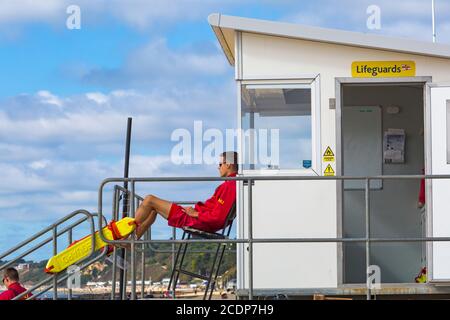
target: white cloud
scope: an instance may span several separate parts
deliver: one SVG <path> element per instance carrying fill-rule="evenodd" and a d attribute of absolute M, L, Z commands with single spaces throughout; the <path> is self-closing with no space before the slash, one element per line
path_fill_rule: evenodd
<path fill-rule="evenodd" d="M 152 176 L 161 175 L 161 167 L 165 165 L 170 165 L 171 161 L 169 156 L 155 156 L 133 155 L 130 160 L 130 165 L 132 173 L 132 176 Z"/>
<path fill-rule="evenodd" d="M 103 94 L 99 92 L 94 92 L 90 93 L 87 93 L 86 96 L 89 99 L 97 103 L 98 104 L 104 104 L 109 102 L 109 100 L 108 96 Z"/>
<path fill-rule="evenodd" d="M 56 96 L 45 90 L 42 90 L 37 92 L 37 95 L 40 99 L 41 97 L 41 102 L 54 105 L 61 107 L 63 102 Z"/>
<path fill-rule="evenodd" d="M 342 1 L 338 3 L 331 0 L 323 0 L 314 2 L 302 3 L 297 6 L 292 3 L 290 12 L 280 20 L 302 24 L 364 32 L 371 33 L 378 33 L 392 36 L 407 37 L 420 40 L 431 41 L 431 1 L 415 0 L 399 1 L 383 0 L 379 0 L 375 2 L 371 0 L 350 0 Z M 441 29 L 441 42 L 450 42 L 449 38 L 445 36 L 445 21 L 450 19 L 450 2 L 443 0 L 436 0 L 436 19 L 438 34 Z M 368 30 L 366 26 L 366 21 L 369 16 L 366 12 L 368 5 L 376 5 L 380 7 L 381 12 L 381 30 Z"/>
<path fill-rule="evenodd" d="M 111 92 L 111 94 L 112 96 L 120 98 L 127 97 L 135 96 L 139 96 L 139 94 L 134 90 L 115 90 Z"/>
<path fill-rule="evenodd" d="M 219 75 L 223 74 L 230 69 L 222 53 L 218 51 L 210 53 L 175 51 L 169 49 L 165 39 L 159 38 L 149 43 L 143 47 L 130 54 L 126 68 L 129 72 L 145 74 L 147 76 L 152 73 L 147 73 L 151 70 L 153 74 L 164 75 L 172 75 L 175 73 L 179 75 L 186 74 L 192 75 L 197 74 Z"/>
<path fill-rule="evenodd" d="M 66 12 L 67 6 L 75 4 L 80 7 L 82 22 L 82 29 L 85 22 L 92 24 L 101 21 L 108 22 L 107 17 L 112 16 L 121 21 L 133 27 L 140 29 L 147 29 L 157 24 L 169 24 L 177 22 L 181 19 L 185 21 L 191 21 L 197 19 L 202 19 L 206 22 L 206 18 L 209 13 L 239 5 L 242 6 L 242 2 L 235 0 L 217 0 L 213 1 L 203 0 L 170 0 L 170 2 L 162 0 L 79 0 L 75 1 L 69 0 L 47 0 L 43 1 L 25 0 L 18 0 L 10 1 L 6 0 L 0 2 L 0 20 L 4 23 L 19 23 L 42 22 L 55 24 L 57 22 L 63 28 L 65 28 L 65 21 L 69 15 Z M 248 4 L 256 2 L 254 1 L 247 1 Z"/>
<path fill-rule="evenodd" d="M 79 0 L 75 3 L 81 7 L 82 26 L 101 23 L 109 23 L 111 16 L 124 23 L 141 30 L 153 30 L 156 34 L 162 25 L 171 25 L 182 22 L 197 21 L 203 21 L 207 25 L 206 19 L 207 15 L 213 12 L 227 12 L 231 9 L 241 9 L 250 8 L 254 5 L 263 6 L 280 7 L 289 13 L 279 20 L 313 25 L 342 28 L 352 30 L 368 31 L 365 26 L 367 17 L 366 8 L 370 5 L 376 4 L 381 8 L 382 22 L 383 28 L 396 23 L 425 24 L 431 29 L 431 1 L 425 0 L 404 0 L 400 1 L 382 0 L 375 1 L 369 0 L 344 0 L 340 2 L 329 0 L 324 0 L 312 2 L 300 1 L 260 1 L 249 0 L 244 2 L 236 0 L 171 0 L 169 5 L 165 0 Z M 12 24 L 16 25 L 39 22 L 48 23 L 64 28 L 67 17 L 66 8 L 74 3 L 70 0 L 48 0 L 44 1 L 22 0 L 0 1 L 0 24 Z M 441 22 L 449 18 L 450 10 L 450 3 L 445 0 L 436 0 L 438 30 Z M 397 30 L 392 28 L 389 32 L 394 35 L 415 37 L 415 32 L 408 33 L 401 29 Z M 11 33 L 19 28 L 7 28 L 1 32 Z"/>
<path fill-rule="evenodd" d="M 148 27 L 158 22 L 162 22 L 174 21 L 181 18 L 188 20 L 202 18 L 206 19 L 206 15 L 214 8 L 221 5 L 227 6 L 231 1 L 216 1 L 192 0 L 173 0 L 169 3 L 165 1 L 149 0 L 140 0 L 122 1 L 112 0 L 109 5 L 103 2 L 110 12 L 119 19 L 133 26 L 144 28 Z M 236 3 L 235 0 L 230 3 Z"/>
<path fill-rule="evenodd" d="M 39 161 L 35 161 L 31 163 L 30 163 L 29 167 L 35 170 L 38 170 L 47 168 L 50 163 L 50 161 L 48 160 L 41 160 Z"/>
<path fill-rule="evenodd" d="M 0 193 L 23 192 L 27 192 L 39 190 L 44 190 L 52 187 L 52 183 L 48 180 L 37 174 L 31 170 L 22 165 L 16 165 L 4 163 L 0 163 L 0 168 L 2 184 L 2 188 L 0 189 Z"/>
<path fill-rule="evenodd" d="M 20 198 L 16 196 L 14 197 L 0 197 L 0 209 L 16 208 L 17 207 L 21 205 L 25 204 L 25 202 L 23 198 Z M 4 216 L 5 219 L 8 216 Z M 0 212 L 0 216 L 1 218 L 1 214 Z"/>
<path fill-rule="evenodd" d="M 75 141 L 79 140 L 88 141 L 107 141 L 113 138 L 118 138 L 122 131 L 120 125 L 123 121 L 123 116 L 118 114 L 111 113 L 107 115 L 103 115 L 100 113 L 68 113 L 60 117 L 42 117 L 34 119 L 13 119 L 0 112 L 0 122 L 2 122 L 0 129 L 0 135 L 7 137 L 12 140 L 19 141 L 37 142 L 56 141 L 65 141 L 69 139 Z"/>
<path fill-rule="evenodd" d="M 185 128 L 192 131 L 194 120 L 204 120 L 204 129 L 212 127 L 220 128 L 233 127 L 235 110 L 233 92 L 235 86 L 231 83 L 214 90 L 208 87 L 179 90 L 166 90 L 158 88 L 145 93 L 134 90 L 116 90 L 96 96 L 109 102 L 101 104 L 89 97 L 90 93 L 64 97 L 60 97 L 47 90 L 45 94 L 61 102 L 60 107 L 56 108 L 51 104 L 42 104 L 42 93 L 33 95 L 23 95 L 19 98 L 0 102 L 0 135 L 4 141 L 0 146 L 0 168 L 2 184 L 0 188 L 0 200 L 2 201 L 14 194 L 29 198 L 31 193 L 43 193 L 68 192 L 59 197 L 67 200 L 68 207 L 84 195 L 79 193 L 72 197 L 67 196 L 72 192 L 93 192 L 105 177 L 121 176 L 123 172 L 124 137 L 127 117 L 133 116 L 131 174 L 135 176 L 163 176 L 216 175 L 215 167 L 195 166 L 176 166 L 171 162 L 170 152 L 175 143 L 170 140 L 171 131 L 177 128 Z M 45 205 L 51 198 L 46 196 L 39 200 L 40 205 Z M 43 215 L 51 215 L 51 209 Z M 32 116 L 37 110 L 38 116 Z M 195 188 L 190 192 L 195 193 Z M 42 207 L 37 211 L 42 212 Z"/>
<path fill-rule="evenodd" d="M 10 162 L 18 161 L 22 161 L 26 160 L 27 161 L 35 159 L 40 159 L 50 154 L 51 152 L 50 150 L 44 147 L 24 146 L 11 143 L 0 143 L 0 161 L 12 161 Z"/>
<path fill-rule="evenodd" d="M 81 203 L 92 202 L 92 201 L 97 199 L 98 195 L 98 193 L 94 191 L 64 191 L 60 193 L 60 198 L 59 198 L 62 203 L 71 203 L 69 204 L 77 203 Z"/>
<path fill-rule="evenodd" d="M 19 0 L 9 1 L 0 1 L 0 20 L 2 23 L 9 22 L 23 22 L 46 21 L 52 20 L 56 18 L 58 14 L 65 14 L 65 9 L 67 6 L 68 1 L 54 0 L 39 1 L 29 0 Z"/>
<path fill-rule="evenodd" d="M 110 88 L 122 88 L 126 87 L 130 88 L 147 90 L 156 86 L 165 88 L 166 90 L 173 87 L 175 88 L 186 87 L 192 88 L 193 86 L 211 82 L 211 77 L 222 77 L 227 76 L 231 79 L 233 70 L 228 64 L 220 49 L 216 47 L 216 43 L 203 43 L 200 48 L 195 47 L 191 48 L 181 48 L 173 49 L 168 47 L 166 39 L 162 38 L 154 38 L 146 44 L 131 51 L 126 58 L 123 64 L 116 68 L 93 68 L 80 74 L 80 80 L 83 82 Z M 133 94 L 133 90 L 128 90 L 128 94 Z M 120 95 L 120 91 L 115 94 Z"/>
<path fill-rule="evenodd" d="M 203 119 L 207 125 L 220 128 L 234 124 L 233 89 L 232 83 L 217 87 L 203 87 L 180 90 L 155 87 L 152 91 L 145 93 L 129 90 L 117 90 L 110 93 L 92 96 L 90 93 L 61 98 L 47 91 L 48 95 L 59 101 L 60 105 L 56 111 L 52 105 L 41 105 L 42 93 L 35 95 L 29 95 L 25 98 L 8 100 L 0 103 L 0 135 L 4 141 L 0 148 L 6 148 L 6 142 L 9 150 L 19 151 L 19 143 L 25 143 L 38 153 L 44 150 L 36 148 L 36 144 L 45 145 L 52 143 L 63 143 L 110 144 L 123 140 L 127 117 L 134 117 L 133 141 L 144 141 L 148 144 L 162 142 L 169 143 L 171 131 L 179 127 L 188 128 L 192 127 L 193 121 Z M 9 157 L 2 155 L 0 159 Z M 99 103 L 107 100 L 109 103 Z M 22 152 L 27 149 L 22 147 Z"/>

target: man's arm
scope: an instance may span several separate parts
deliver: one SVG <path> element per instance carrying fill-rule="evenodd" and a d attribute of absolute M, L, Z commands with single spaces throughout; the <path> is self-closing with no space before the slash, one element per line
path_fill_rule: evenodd
<path fill-rule="evenodd" d="M 197 218 L 198 218 L 199 213 L 193 208 L 191 207 L 183 207 L 185 211 L 185 213 L 192 217 Z"/>

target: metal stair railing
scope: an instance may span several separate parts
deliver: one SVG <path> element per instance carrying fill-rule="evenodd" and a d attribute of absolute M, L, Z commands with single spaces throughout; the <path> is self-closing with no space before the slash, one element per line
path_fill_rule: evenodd
<path fill-rule="evenodd" d="M 57 241 L 59 237 L 67 233 L 69 243 L 72 243 L 72 239 L 73 229 L 86 221 L 89 221 L 91 234 L 92 236 L 96 233 L 94 218 L 98 216 L 98 214 L 82 209 L 73 212 L 15 246 L 0 255 L 0 259 L 10 256 L 26 246 L 32 243 L 48 233 L 52 231 L 52 235 L 14 258 L 8 261 L 0 266 L 0 271 L 5 269 L 16 263 L 21 259 L 41 248 L 48 243 L 53 242 L 53 254 L 57 255 Z M 28 299 L 34 299 L 53 288 L 53 299 L 57 301 L 58 295 L 57 288 L 59 283 L 67 279 L 70 275 L 66 273 L 63 277 L 59 274 L 55 274 L 48 277 L 24 292 L 12 299 L 16 300 L 20 299 L 29 293 L 40 288 L 51 281 L 53 281 L 52 285 L 37 293 Z M 94 262 L 98 261 L 106 255 L 107 251 L 105 249 L 101 255 L 93 257 L 95 252 L 95 237 L 93 237 L 90 254 L 78 263 L 83 263 L 79 270 L 82 270 Z M 86 216 L 72 224 L 59 231 L 57 227 L 78 215 L 82 215 Z M 68 299 L 72 299 L 72 294 L 71 289 L 69 289 Z M 106 218 L 103 218 L 105 224 L 106 226 Z"/>
<path fill-rule="evenodd" d="M 248 261 L 247 265 L 248 273 L 248 299 L 252 300 L 254 296 L 253 273 L 253 244 L 265 243 L 364 243 L 366 255 L 366 274 L 370 264 L 371 244 L 376 243 L 426 242 L 450 242 L 450 237 L 431 237 L 427 236 L 417 237 L 394 237 L 376 238 L 371 236 L 370 209 L 370 180 L 377 180 L 440 179 L 450 179 L 450 175 L 392 175 L 370 176 L 249 176 L 223 177 L 157 177 L 147 178 L 143 177 L 129 178 L 108 178 L 103 180 L 99 187 L 98 202 L 99 225 L 102 226 L 102 210 L 103 188 L 110 183 L 127 182 L 131 185 L 130 192 L 134 196 L 136 183 L 173 182 L 204 182 L 232 180 L 238 182 L 247 183 L 247 212 L 248 218 L 247 237 L 235 239 L 225 239 L 201 240 L 197 239 L 165 240 L 155 240 L 151 239 L 137 240 L 133 236 L 126 240 L 107 240 L 103 233 L 99 231 L 99 236 L 104 242 L 115 245 L 128 243 L 131 247 L 131 300 L 136 299 L 136 279 L 135 246 L 150 243 L 180 244 L 185 243 L 227 243 L 244 244 L 248 246 L 247 255 Z M 323 238 L 318 237 L 294 238 L 253 238 L 253 213 L 252 202 L 253 198 L 252 187 L 254 181 L 278 181 L 307 180 L 335 181 L 342 183 L 346 180 L 358 180 L 364 182 L 365 207 L 364 213 L 366 233 L 363 237 L 356 238 L 329 237 Z M 367 280 L 366 297 L 370 301 L 372 294 L 372 288 Z M 131 213 L 134 217 L 135 202 L 131 200 Z"/>
<path fill-rule="evenodd" d="M 39 288 L 52 280 L 53 276 L 48 277 L 50 278 L 45 279 L 26 291 L 19 295 L 12 300 L 18 300 L 27 294 Z M 103 250 L 101 254 L 86 262 L 79 267 L 79 271 L 82 271 L 92 264 L 106 257 L 107 250 Z M 53 284 L 26 299 L 28 300 L 32 300 L 40 296 L 51 289 L 55 290 L 55 285 Z M 57 285 L 68 279 L 71 275 L 67 273 L 57 278 L 56 285 Z M 68 300 L 72 300 L 72 295 L 71 292 L 68 296 Z M 69 288 L 69 293 L 71 290 Z M 57 277 L 60 275 L 56 275 Z"/>

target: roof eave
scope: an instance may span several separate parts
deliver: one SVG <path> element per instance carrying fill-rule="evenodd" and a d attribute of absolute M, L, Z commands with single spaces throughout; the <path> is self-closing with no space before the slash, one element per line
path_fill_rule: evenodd
<path fill-rule="evenodd" d="M 208 20 L 214 31 L 230 64 L 234 65 L 234 54 L 229 49 L 229 45 L 223 35 L 222 28 L 234 30 L 284 37 L 313 41 L 373 49 L 436 57 L 450 59 L 450 46 L 445 44 L 421 41 L 371 34 L 348 31 L 306 26 L 289 23 L 276 22 L 223 15 L 215 13 L 208 16 Z"/>
<path fill-rule="evenodd" d="M 230 64 L 230 65 L 234 66 L 235 62 L 234 54 L 230 48 L 230 46 L 227 42 L 220 26 L 220 19 L 221 15 L 216 13 L 208 15 L 208 21 L 212 28 L 218 40 L 227 59 Z"/>

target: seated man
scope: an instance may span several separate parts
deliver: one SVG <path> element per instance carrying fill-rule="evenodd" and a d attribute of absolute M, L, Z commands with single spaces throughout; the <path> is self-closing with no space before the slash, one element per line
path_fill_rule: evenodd
<path fill-rule="evenodd" d="M 191 227 L 208 232 L 215 232 L 223 228 L 228 214 L 232 207 L 236 199 L 236 181 L 225 181 L 216 189 L 213 196 L 204 203 L 199 202 L 193 207 L 182 207 L 174 203 L 159 198 L 153 195 L 146 196 L 144 200 L 137 210 L 135 216 L 137 225 L 136 234 L 138 240 L 154 222 L 158 213 L 168 221 L 169 226 L 178 227 Z M 237 157 L 237 152 L 223 152 L 220 157 L 221 158 L 218 169 L 221 177 L 232 177 L 236 176 L 238 170 Z"/>

